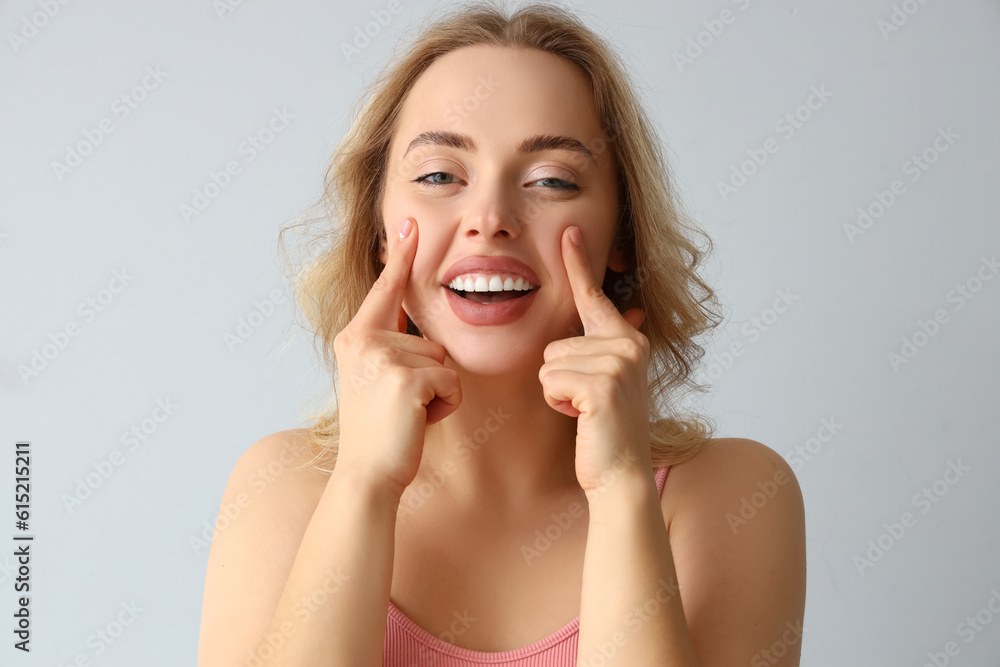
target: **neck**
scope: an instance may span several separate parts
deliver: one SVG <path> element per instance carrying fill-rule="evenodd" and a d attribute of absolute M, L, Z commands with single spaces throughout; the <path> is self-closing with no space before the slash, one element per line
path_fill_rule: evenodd
<path fill-rule="evenodd" d="M 421 465 L 413 485 L 429 482 L 437 488 L 444 487 L 459 510 L 487 508 L 488 512 L 515 513 L 529 511 L 541 501 L 582 492 L 576 479 L 575 464 L 576 420 L 552 409 L 545 401 L 536 368 L 532 370 L 488 376 L 473 374 L 458 367 L 462 391 L 462 402 L 458 409 L 443 420 L 427 427 Z"/>

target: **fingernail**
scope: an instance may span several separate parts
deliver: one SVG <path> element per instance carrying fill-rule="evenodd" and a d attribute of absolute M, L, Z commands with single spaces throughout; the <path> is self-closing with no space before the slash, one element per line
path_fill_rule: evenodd
<path fill-rule="evenodd" d="M 401 228 L 400 235 L 400 239 L 405 239 L 409 234 L 412 228 L 412 222 L 408 217 L 403 223 Z"/>
<path fill-rule="evenodd" d="M 578 227 L 574 227 L 576 226 L 570 228 L 569 234 L 571 241 L 575 246 L 580 247 L 581 245 L 581 235 Z"/>

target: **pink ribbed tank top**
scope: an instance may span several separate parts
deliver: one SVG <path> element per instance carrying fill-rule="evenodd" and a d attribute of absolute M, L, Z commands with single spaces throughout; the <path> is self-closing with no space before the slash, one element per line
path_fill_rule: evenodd
<path fill-rule="evenodd" d="M 388 609 L 387 626 L 384 650 L 383 667 L 469 667 L 479 665 L 490 665 L 494 667 L 576 667 L 580 615 L 558 631 L 528 646 L 503 652 L 485 652 L 475 651 L 450 644 L 421 628 L 394 605 L 390 600 Z M 655 478 L 658 494 L 662 496 L 669 465 L 658 468 Z"/>

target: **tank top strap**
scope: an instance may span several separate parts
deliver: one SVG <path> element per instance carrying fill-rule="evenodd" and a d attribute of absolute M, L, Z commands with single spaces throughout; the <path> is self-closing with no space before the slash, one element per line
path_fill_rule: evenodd
<path fill-rule="evenodd" d="M 663 490 L 665 486 L 665 482 L 670 468 L 669 464 L 666 466 L 661 466 L 657 471 L 655 479 L 657 487 L 658 494 L 662 499 Z"/>

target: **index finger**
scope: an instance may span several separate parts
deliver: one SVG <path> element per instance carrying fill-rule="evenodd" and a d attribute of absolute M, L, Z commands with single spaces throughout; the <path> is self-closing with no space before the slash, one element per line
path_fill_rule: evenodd
<path fill-rule="evenodd" d="M 402 232 L 396 234 L 390 229 L 387 234 L 388 255 L 387 262 L 359 308 L 355 318 L 364 326 L 400 332 L 405 332 L 405 314 L 402 309 L 403 296 L 416 251 L 418 231 L 415 219 L 411 217 L 405 219 L 402 225 L 403 230 L 410 222 L 411 228 L 405 238 L 400 238 Z"/>
<path fill-rule="evenodd" d="M 576 246 L 571 239 L 572 227 L 563 231 L 562 256 L 574 301 L 580 316 L 585 335 L 618 336 L 623 330 L 622 324 L 626 322 L 613 303 L 604 292 L 602 286 L 597 282 L 589 263 L 586 244 L 578 227 L 576 231 L 580 236 L 580 245 Z"/>

